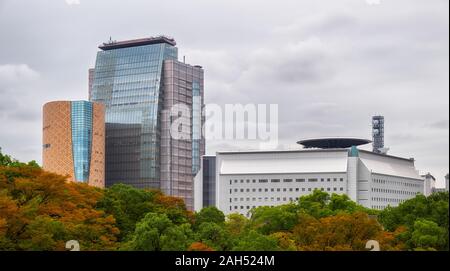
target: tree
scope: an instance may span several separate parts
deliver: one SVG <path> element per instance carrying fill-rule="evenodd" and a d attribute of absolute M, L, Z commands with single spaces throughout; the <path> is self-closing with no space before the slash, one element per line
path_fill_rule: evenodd
<path fill-rule="evenodd" d="M 203 223 L 208 222 L 219 224 L 223 224 L 225 221 L 225 217 L 222 211 L 221 211 L 215 207 L 211 206 L 209 207 L 203 208 L 202 210 L 195 215 L 195 224 L 197 228 L 199 226 Z"/>
<path fill-rule="evenodd" d="M 370 218 L 366 213 L 360 212 L 350 214 L 346 213 L 342 213 L 332 216 L 317 219 L 308 215 L 303 215 L 298 226 L 293 229 L 293 236 L 299 250 L 365 250 L 365 245 L 368 240 L 375 239 L 382 232 L 382 228 L 375 219 Z"/>
<path fill-rule="evenodd" d="M 416 250 L 444 250 L 446 244 L 445 237 L 445 230 L 437 225 L 435 222 L 424 219 L 420 219 L 414 223 L 411 239 L 413 243 Z"/>
<path fill-rule="evenodd" d="M 252 215 L 250 221 L 253 228 L 259 232 L 266 235 L 277 232 L 282 231 L 289 231 L 296 225 L 297 221 L 297 206 L 294 204 L 289 204 L 273 207 L 269 207 L 265 206 L 256 208 L 251 211 Z"/>
<path fill-rule="evenodd" d="M 0 147 L 0 166 L 2 166 L 7 167 L 5 166 L 12 167 L 20 167 L 27 166 L 36 168 L 40 168 L 40 167 L 35 160 L 34 162 L 34 160 L 27 163 L 23 163 L 18 161 L 19 160 L 14 159 L 10 156 L 2 153 Z"/>
<path fill-rule="evenodd" d="M 231 250 L 234 240 L 230 238 L 229 234 L 222 225 L 219 225 L 215 223 L 209 222 L 204 222 L 198 227 L 197 234 L 197 239 L 198 241 L 207 245 L 215 250 L 220 251 L 226 251 Z"/>
<path fill-rule="evenodd" d="M 449 206 L 449 192 L 440 192 L 427 197 L 419 195 L 412 199 L 408 200 L 396 207 L 389 207 L 380 212 L 379 216 L 379 220 L 387 231 L 394 231 L 400 227 L 405 227 L 406 231 L 399 236 L 406 245 L 406 248 L 411 250 L 419 248 L 418 245 L 422 243 L 417 236 L 416 232 L 416 239 L 412 240 L 416 226 L 419 227 L 422 225 L 432 225 L 428 222 L 432 222 L 442 229 L 443 235 L 441 239 L 444 243 L 441 245 L 432 246 L 436 249 L 443 249 L 448 250 L 449 246 L 448 237 L 448 230 L 449 226 L 448 222 L 449 218 L 449 214 L 448 210 Z M 424 224 L 423 220 L 429 221 Z M 423 221 L 416 224 L 419 221 Z"/>
<path fill-rule="evenodd" d="M 237 237 L 244 233 L 249 226 L 249 221 L 246 217 L 242 215 L 237 213 L 233 213 L 233 214 L 228 215 L 225 224 L 225 226 L 227 230 L 232 236 Z"/>
<path fill-rule="evenodd" d="M 83 250 L 108 250 L 115 249 L 117 245 L 117 236 L 119 231 L 115 226 L 115 219 L 94 207 L 102 196 L 103 190 L 83 184 L 68 182 L 65 177 L 46 172 L 34 166 L 22 165 L 18 167 L 12 166 L 0 167 L 0 250 L 65 250 L 64 243 L 69 240 L 78 240 Z"/>
<path fill-rule="evenodd" d="M 215 251 L 212 248 L 203 243 L 199 242 L 194 242 L 189 246 L 188 251 Z"/>
<path fill-rule="evenodd" d="M 4 155 L 1 150 L 1 147 L 0 149 L 0 166 L 9 166 L 12 162 L 13 161 L 11 157 L 7 155 Z"/>
<path fill-rule="evenodd" d="M 237 242 L 232 251 L 276 251 L 280 250 L 278 246 L 278 241 L 275 237 L 269 236 L 264 235 L 254 230 L 252 230 L 246 234 L 241 238 Z"/>
<path fill-rule="evenodd" d="M 334 214 L 327 206 L 330 200 L 330 197 L 328 193 L 315 189 L 312 194 L 300 197 L 298 203 L 299 209 L 312 216 L 318 218 L 328 216 Z"/>
<path fill-rule="evenodd" d="M 157 207 L 154 202 L 158 192 L 154 191 L 148 191 L 139 189 L 123 184 L 116 184 L 106 190 L 103 196 L 97 204 L 97 208 L 115 217 L 117 226 L 120 230 L 119 240 L 126 240 L 126 238 L 129 234 L 134 232 L 136 224 L 148 213 L 154 211 Z"/>
<path fill-rule="evenodd" d="M 171 221 L 176 224 L 179 225 L 187 223 L 192 223 L 194 218 L 192 212 L 187 210 L 183 199 L 179 197 L 168 196 L 159 191 L 157 191 L 154 201 L 156 205 L 156 209 L 155 212 L 162 213 L 166 214 Z"/>
<path fill-rule="evenodd" d="M 185 251 L 192 242 L 192 232 L 189 224 L 176 225 L 170 220 L 166 214 L 148 213 L 136 226 L 136 228 L 131 240 L 126 244 L 125 248 L 130 250 L 151 251 Z"/>
<path fill-rule="evenodd" d="M 296 251 L 296 246 L 291 232 L 279 232 L 269 235 L 273 238 L 277 240 L 277 247 L 284 251 Z"/>

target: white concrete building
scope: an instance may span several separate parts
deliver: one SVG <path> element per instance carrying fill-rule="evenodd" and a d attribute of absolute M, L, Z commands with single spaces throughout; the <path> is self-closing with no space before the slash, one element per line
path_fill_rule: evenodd
<path fill-rule="evenodd" d="M 429 173 L 422 175 L 422 177 L 424 180 L 424 190 L 423 194 L 428 197 L 429 196 L 435 191 L 436 185 L 436 180 L 434 176 Z"/>
<path fill-rule="evenodd" d="M 353 200 L 366 207 L 381 210 L 388 206 L 395 206 L 404 201 L 424 192 L 424 181 L 415 168 L 413 159 L 408 159 L 387 155 L 378 154 L 353 148 L 345 148 L 329 149 L 308 149 L 289 151 L 258 151 L 236 152 L 220 152 L 216 153 L 215 200 L 216 206 L 226 214 L 237 212 L 247 216 L 251 209 L 260 206 L 274 206 L 296 201 L 301 196 L 311 193 L 316 189 L 330 193 L 346 194 Z M 196 205 L 197 211 L 202 206 Z"/>

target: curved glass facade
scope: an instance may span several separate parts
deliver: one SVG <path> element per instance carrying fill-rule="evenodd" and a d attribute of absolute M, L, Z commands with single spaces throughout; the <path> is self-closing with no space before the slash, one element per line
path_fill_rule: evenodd
<path fill-rule="evenodd" d="M 93 107 L 92 103 L 84 101 L 75 101 L 71 103 L 71 117 L 72 139 L 72 146 L 75 180 L 79 182 L 88 182 L 89 179 L 91 155 L 92 143 L 93 117 Z"/>
<path fill-rule="evenodd" d="M 98 52 L 93 84 L 91 100 L 105 104 L 106 108 L 106 181 L 108 186 L 118 183 L 125 183 L 140 188 L 160 188 L 160 116 L 162 108 L 162 73 L 164 60 L 177 59 L 177 48 L 167 43 L 154 44 L 102 51 Z"/>

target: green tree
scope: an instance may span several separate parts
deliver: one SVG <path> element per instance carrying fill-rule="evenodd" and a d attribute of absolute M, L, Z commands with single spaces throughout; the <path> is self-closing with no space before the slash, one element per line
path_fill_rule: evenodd
<path fill-rule="evenodd" d="M 324 217 L 328 216 L 333 214 L 333 211 L 328 208 L 328 204 L 330 200 L 330 196 L 328 193 L 315 189 L 312 194 L 300 197 L 298 203 L 299 209 L 312 216 L 317 218 Z"/>
<path fill-rule="evenodd" d="M 123 247 L 127 250 L 152 251 L 183 251 L 187 249 L 192 242 L 192 232 L 189 224 L 176 225 L 168 218 L 166 214 L 148 213 L 136 226 L 136 228 L 131 240 Z"/>
<path fill-rule="evenodd" d="M 256 208 L 251 211 L 252 215 L 250 221 L 253 228 L 263 234 L 269 235 L 269 234 L 282 231 L 289 231 L 296 225 L 298 217 L 297 214 L 297 207 L 294 203 L 285 205 L 270 207 L 265 206 Z"/>
<path fill-rule="evenodd" d="M 232 250 L 237 251 L 277 251 L 281 249 L 278 246 L 278 241 L 276 237 L 264 235 L 254 230 L 250 231 L 237 241 L 237 243 Z"/>
<path fill-rule="evenodd" d="M 215 223 L 209 222 L 204 222 L 198 227 L 197 234 L 197 238 L 199 242 L 203 243 L 217 251 L 226 251 L 231 250 L 234 240 L 230 236 L 230 235 L 226 230 L 223 225 L 219 225 Z"/>
<path fill-rule="evenodd" d="M 424 219 L 420 219 L 414 223 L 414 225 L 412 233 L 411 240 L 414 244 L 415 250 L 445 250 L 445 246 L 446 244 L 445 239 L 446 237 L 444 228 L 438 226 L 435 222 Z"/>
<path fill-rule="evenodd" d="M 15 159 L 14 159 L 10 156 L 2 153 L 1 148 L 0 149 L 0 166 L 11 167 L 22 167 L 27 166 L 35 168 L 40 168 L 40 167 L 35 160 L 34 162 L 34 160 L 27 163 L 23 163 Z"/>
<path fill-rule="evenodd" d="M 0 149 L 0 166 L 8 166 L 13 162 L 12 158 L 8 155 L 2 153 L 1 148 Z"/>
<path fill-rule="evenodd" d="M 202 223 L 209 222 L 219 224 L 223 224 L 225 221 L 225 217 L 222 211 L 221 211 L 215 207 L 211 206 L 209 207 L 203 208 L 200 212 L 196 213 L 195 218 L 195 223 L 196 227 L 199 227 Z"/>
<path fill-rule="evenodd" d="M 379 220 L 386 230 L 393 231 L 400 227 L 406 227 L 406 231 L 398 236 L 406 243 L 408 249 L 416 249 L 418 244 L 417 239 L 413 240 L 413 233 L 415 230 L 416 222 L 422 220 L 426 220 L 434 223 L 444 231 L 441 240 L 445 243 L 441 246 L 434 247 L 437 249 L 449 249 L 448 233 L 449 223 L 448 225 L 449 215 L 449 192 L 440 192 L 427 197 L 423 195 L 419 195 L 412 199 L 408 200 L 396 207 L 389 207 L 380 212 L 379 217 L 378 215 Z"/>
<path fill-rule="evenodd" d="M 155 195 L 156 192 L 148 191 L 137 189 L 127 185 L 121 184 L 116 184 L 106 190 L 102 199 L 97 203 L 97 208 L 106 212 L 106 213 L 114 216 L 116 220 L 116 224 L 120 231 L 119 240 L 125 240 L 128 235 L 134 232 L 136 224 L 148 213 L 155 210 L 156 207 L 154 203 Z"/>

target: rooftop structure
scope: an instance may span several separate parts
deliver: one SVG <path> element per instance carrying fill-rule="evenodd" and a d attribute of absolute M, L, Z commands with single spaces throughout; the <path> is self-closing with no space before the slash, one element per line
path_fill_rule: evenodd
<path fill-rule="evenodd" d="M 358 146 L 368 144 L 372 141 L 365 139 L 346 137 L 329 137 L 325 138 L 319 138 L 307 139 L 296 142 L 306 148 L 330 149 L 343 148 L 349 148 L 353 146 Z"/>
<path fill-rule="evenodd" d="M 142 46 L 146 45 L 150 45 L 164 43 L 168 44 L 172 46 L 176 46 L 176 41 L 172 38 L 164 36 L 156 36 L 158 37 L 153 37 L 137 39 L 123 41 L 119 41 L 119 42 L 111 40 L 99 46 L 99 49 L 106 51 L 116 49 L 117 49 Z"/>

